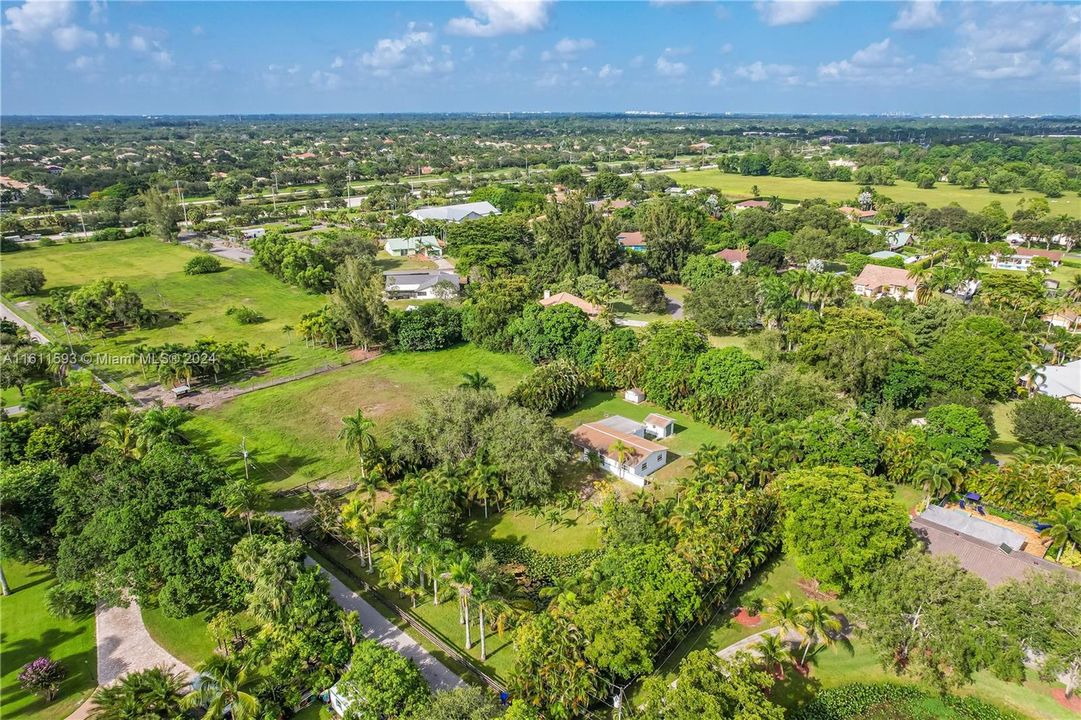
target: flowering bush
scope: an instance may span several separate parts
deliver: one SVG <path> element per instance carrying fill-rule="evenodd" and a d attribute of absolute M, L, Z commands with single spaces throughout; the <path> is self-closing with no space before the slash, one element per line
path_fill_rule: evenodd
<path fill-rule="evenodd" d="M 18 677 L 19 683 L 22 688 L 40 695 L 48 702 L 54 699 L 59 691 L 59 685 L 68 672 L 61 663 L 54 661 L 47 657 L 40 657 L 23 667 Z"/>

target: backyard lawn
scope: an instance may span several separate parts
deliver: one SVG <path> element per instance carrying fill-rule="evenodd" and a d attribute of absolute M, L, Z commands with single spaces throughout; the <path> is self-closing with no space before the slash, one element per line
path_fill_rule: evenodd
<path fill-rule="evenodd" d="M 42 329 L 52 340 L 66 345 L 68 339 L 62 327 L 43 325 L 33 309 L 52 290 L 75 287 L 103 278 L 126 282 L 141 298 L 148 309 L 178 314 L 180 321 L 151 329 L 136 329 L 102 339 L 95 333 L 74 333 L 70 338 L 77 350 L 129 358 L 133 348 L 141 344 L 188 343 L 207 336 L 219 340 L 242 340 L 279 349 L 279 355 L 270 370 L 271 375 L 285 375 L 337 361 L 342 355 L 329 349 L 308 347 L 294 332 L 283 332 L 283 325 L 295 326 L 303 314 L 320 308 L 327 298 L 289 287 L 259 268 L 223 260 L 223 272 L 190 276 L 182 271 L 187 260 L 201 253 L 185 246 L 165 244 L 147 237 L 122 241 L 68 244 L 4 254 L 4 268 L 37 267 L 43 270 L 47 281 L 42 295 L 34 298 L 8 298 L 8 305 Z M 98 365 L 107 377 L 135 384 L 142 381 L 136 364 Z M 263 322 L 243 326 L 225 313 L 230 305 L 248 305 L 265 318 Z"/>
<path fill-rule="evenodd" d="M 270 484 L 268 489 L 288 488 L 311 481 L 335 480 L 344 481 L 357 470 L 356 459 L 337 438 L 343 417 L 354 414 L 358 408 L 376 423 L 375 435 L 384 442 L 394 422 L 412 414 L 421 398 L 434 397 L 457 387 L 465 372 L 479 371 L 489 377 L 500 392 L 507 392 L 532 366 L 521 356 L 488 352 L 467 344 L 443 351 L 389 354 L 366 363 L 352 365 L 339 370 L 242 395 L 213 410 L 198 413 L 185 427 L 185 432 L 198 446 L 231 465 L 235 472 L 244 470 L 238 451 L 243 441 L 254 459 L 254 476 Z"/>
<path fill-rule="evenodd" d="M 142 607 L 141 612 L 144 623 L 149 633 L 154 640 L 171 654 L 193 669 L 212 655 L 216 645 L 209 635 L 207 626 L 208 618 L 206 613 L 200 613 L 181 619 L 168 618 L 157 608 Z"/>
<path fill-rule="evenodd" d="M 728 197 L 741 198 L 752 197 L 752 186 L 758 185 L 760 197 L 776 196 L 783 200 L 798 201 L 809 198 L 823 198 L 829 201 L 854 201 L 861 186 L 854 182 L 817 181 L 800 177 L 743 176 L 714 169 L 671 173 L 673 178 L 682 186 L 697 186 L 719 189 Z M 912 182 L 897 180 L 894 186 L 878 186 L 879 192 L 897 202 L 923 202 L 932 207 L 941 207 L 955 202 L 969 211 L 976 212 L 996 200 L 1000 202 L 1007 213 L 1012 214 L 1021 199 L 1036 197 L 1045 198 L 1043 194 L 1030 191 L 1006 194 L 993 194 L 987 188 L 967 189 L 942 183 L 931 189 L 919 189 Z M 1073 217 L 1081 217 L 1081 200 L 1076 193 L 1069 193 L 1059 198 L 1047 198 L 1052 214 L 1067 214 Z"/>
<path fill-rule="evenodd" d="M 1013 459 L 1013 454 L 1022 446 L 1012 431 L 1012 422 L 1010 418 L 1010 414 L 1017 401 L 995 404 L 992 409 L 995 430 L 998 436 L 991 443 L 990 450 L 993 456 L 1000 462 L 1007 462 Z"/>
<path fill-rule="evenodd" d="M 55 579 L 49 570 L 40 566 L 4 561 L 3 569 L 12 590 L 12 595 L 0 597 L 0 652 L 3 658 L 0 680 L 0 718 L 32 718 L 36 720 L 53 720 L 67 717 L 88 697 L 97 685 L 97 661 L 93 612 L 77 619 L 56 619 L 44 610 L 44 595 L 55 583 Z M 18 676 L 23 666 L 41 656 L 47 656 L 62 663 L 68 675 L 61 683 L 59 696 L 49 705 L 19 687 Z"/>
<path fill-rule="evenodd" d="M 475 543 L 483 541 L 510 542 L 528 547 L 538 552 L 559 556 L 572 554 L 584 550 L 599 549 L 601 545 L 600 529 L 590 516 L 576 511 L 568 511 L 562 515 L 562 522 L 554 524 L 544 518 L 535 517 L 523 512 L 509 511 L 502 513 L 491 513 L 487 519 L 478 511 L 474 509 L 473 516 L 468 522 L 465 532 L 467 540 Z"/>

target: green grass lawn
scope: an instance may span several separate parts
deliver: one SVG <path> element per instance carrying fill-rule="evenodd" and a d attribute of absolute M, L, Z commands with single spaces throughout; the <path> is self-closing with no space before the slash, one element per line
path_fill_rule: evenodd
<path fill-rule="evenodd" d="M 215 649 L 215 644 L 209 635 L 207 626 L 208 618 L 206 613 L 200 613 L 181 619 L 168 618 L 157 608 L 142 607 L 141 612 L 144 623 L 152 638 L 167 651 L 193 669 L 211 656 Z"/>
<path fill-rule="evenodd" d="M 4 268 L 37 267 L 45 271 L 46 285 L 41 297 L 12 299 L 22 301 L 14 309 L 43 329 L 55 341 L 68 342 L 62 327 L 42 325 L 33 308 L 54 289 L 73 288 L 101 278 L 126 282 L 142 298 L 145 308 L 179 314 L 180 321 L 163 327 L 133 330 L 103 339 L 94 333 L 76 333 L 70 338 L 77 348 L 105 355 L 130 356 L 133 347 L 142 344 L 158 345 L 168 342 L 188 343 L 207 336 L 220 340 L 242 340 L 279 349 L 279 355 L 270 370 L 271 375 L 285 375 L 336 361 L 342 356 L 330 349 L 308 347 L 295 333 L 283 333 L 283 325 L 296 325 L 302 315 L 323 306 L 327 298 L 289 287 L 262 270 L 223 259 L 224 272 L 192 276 L 183 273 L 184 264 L 199 252 L 184 246 L 165 244 L 147 237 L 122 241 L 60 245 L 4 254 Z M 142 382 L 137 366 L 130 364 L 98 365 L 105 375 L 133 384 Z M 224 314 L 230 305 L 249 305 L 267 319 L 258 324 L 242 325 Z"/>
<path fill-rule="evenodd" d="M 357 471 L 356 459 L 337 438 L 343 418 L 361 408 L 376 424 L 375 434 L 384 442 L 393 423 L 414 413 L 418 400 L 450 391 L 460 383 L 462 373 L 478 370 L 489 377 L 500 392 L 507 392 L 532 366 L 521 356 L 488 352 L 468 344 L 443 351 L 389 354 L 372 361 L 238 397 L 219 408 L 199 414 L 186 425 L 185 432 L 203 449 L 241 471 L 242 467 L 237 451 L 243 439 L 253 454 L 255 475 L 275 489 L 291 487 L 313 480 L 344 480 Z"/>
<path fill-rule="evenodd" d="M 382 271 L 425 269 L 436 269 L 435 262 L 416 256 L 407 256 L 403 257 L 391 255 L 384 250 L 380 250 L 377 255 L 376 262 L 379 267 Z"/>
<path fill-rule="evenodd" d="M 53 720 L 67 717 L 88 697 L 97 685 L 97 661 L 95 639 L 95 623 L 93 613 L 77 619 L 57 619 L 44 610 L 44 595 L 55 583 L 55 579 L 49 570 L 40 566 L 4 561 L 3 570 L 13 592 L 10 596 L 0 597 L 0 654 L 2 658 L 2 675 L 0 679 L 0 718 L 32 718 L 36 720 Z M 42 655 L 62 663 L 67 670 L 67 677 L 61 683 L 59 696 L 48 704 L 21 689 L 17 680 L 21 667 Z"/>
<path fill-rule="evenodd" d="M 541 518 L 535 518 L 523 512 L 509 511 L 502 513 L 492 513 L 485 519 L 479 510 L 474 510 L 465 530 L 466 540 L 475 543 L 486 540 L 515 543 L 527 546 L 539 552 L 554 555 L 568 555 L 584 550 L 601 548 L 600 528 L 589 515 L 569 511 L 563 515 L 563 523 L 555 526 Z"/>
<path fill-rule="evenodd" d="M 642 320 L 647 322 L 664 321 L 672 321 L 677 319 L 667 312 L 657 313 L 640 313 L 636 311 L 628 299 L 618 299 L 611 303 L 611 310 L 619 318 L 634 320 Z M 662 287 L 668 297 L 682 303 L 689 292 L 684 286 L 677 284 L 663 283 Z"/>
<path fill-rule="evenodd" d="M 20 404 L 21 398 L 21 394 L 17 387 L 8 387 L 0 391 L 0 407 L 8 407 Z"/>
<path fill-rule="evenodd" d="M 860 185 L 854 182 L 823 182 L 800 177 L 791 178 L 762 176 L 745 176 L 713 170 L 672 172 L 672 177 L 682 186 L 699 186 L 720 189 L 727 197 L 738 198 L 752 197 L 752 186 L 757 185 L 761 197 L 777 196 L 783 200 L 797 201 L 809 198 L 823 198 L 829 201 L 852 201 L 858 196 Z M 932 207 L 940 207 L 955 202 L 969 211 L 978 211 L 993 201 L 998 200 L 1008 214 L 1013 212 L 1022 198 L 1046 197 L 1033 191 L 1004 194 L 994 194 L 984 187 L 970 190 L 942 183 L 931 189 L 919 189 L 911 182 L 898 180 L 895 185 L 878 187 L 879 192 L 897 202 L 923 202 Z M 1081 200 L 1076 193 L 1068 193 L 1060 198 L 1047 198 L 1053 214 L 1067 214 L 1073 217 L 1081 217 Z"/>
<path fill-rule="evenodd" d="M 330 707 L 319 702 L 315 702 L 292 716 L 294 720 L 332 720 L 335 716 L 329 708 Z"/>
<path fill-rule="evenodd" d="M 1013 454 L 1020 448 L 1021 444 L 1013 433 L 1010 412 L 1017 405 L 1017 401 L 995 404 L 992 409 L 994 425 L 997 436 L 992 442 L 990 449 L 995 458 L 1001 462 L 1008 462 L 1013 458 Z"/>

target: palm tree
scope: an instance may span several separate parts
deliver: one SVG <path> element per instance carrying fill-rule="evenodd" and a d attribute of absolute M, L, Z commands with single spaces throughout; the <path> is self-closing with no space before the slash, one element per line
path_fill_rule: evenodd
<path fill-rule="evenodd" d="M 183 715 L 181 698 L 187 684 L 179 673 L 174 673 L 160 667 L 127 674 L 118 683 L 101 689 L 93 698 L 94 706 L 90 717 L 96 720 L 172 720 Z"/>
<path fill-rule="evenodd" d="M 786 635 L 800 627 L 800 610 L 790 592 L 785 594 L 767 603 L 766 616 L 779 627 L 782 635 Z"/>
<path fill-rule="evenodd" d="M 495 386 L 488 377 L 482 374 L 478 370 L 471 373 L 467 372 L 462 374 L 463 382 L 459 384 L 459 388 L 475 390 L 475 391 L 490 390 L 495 390 Z"/>
<path fill-rule="evenodd" d="M 853 293 L 853 287 L 851 277 L 846 274 L 820 273 L 814 278 L 812 289 L 818 300 L 819 305 L 818 310 L 820 316 L 826 304 L 842 301 Z"/>
<path fill-rule="evenodd" d="M 220 491 L 220 498 L 227 517 L 244 517 L 247 525 L 248 535 L 252 536 L 251 518 L 253 514 L 264 507 L 268 500 L 268 495 L 258 482 L 253 482 L 247 475 L 244 479 L 237 479 L 222 487 Z"/>
<path fill-rule="evenodd" d="M 101 443 L 128 458 L 137 459 L 142 455 L 138 435 L 138 420 L 136 415 L 129 407 L 123 406 L 114 409 L 101 423 L 100 428 Z"/>
<path fill-rule="evenodd" d="M 800 628 L 804 636 L 804 650 L 800 665 L 805 667 L 807 653 L 811 646 L 820 643 L 824 646 L 830 646 L 835 642 L 837 634 L 841 631 L 841 624 L 825 604 L 812 600 L 800 608 Z"/>
<path fill-rule="evenodd" d="M 188 414 L 183 408 L 172 406 L 166 408 L 160 407 L 151 408 L 141 415 L 137 431 L 143 452 L 157 441 L 162 440 L 173 443 L 185 443 L 186 439 L 180 429 L 186 421 Z"/>
<path fill-rule="evenodd" d="M 781 680 L 785 680 L 784 665 L 784 660 L 788 655 L 785 643 L 780 633 L 766 633 L 754 647 L 757 651 L 766 669 L 770 671 Z"/>
<path fill-rule="evenodd" d="M 450 565 L 449 571 L 451 584 L 458 589 L 459 613 L 459 623 L 465 625 L 465 642 L 467 651 L 471 648 L 470 617 L 469 601 L 477 581 L 474 561 L 469 555 L 463 552 L 459 559 Z"/>
<path fill-rule="evenodd" d="M 1072 278 L 1068 281 L 1068 285 L 1065 291 L 1066 296 L 1073 301 L 1081 301 L 1081 273 L 1075 273 Z"/>
<path fill-rule="evenodd" d="M 376 439 L 372 431 L 375 425 L 373 421 L 365 417 L 362 410 L 358 409 L 354 416 L 342 418 L 343 426 L 337 437 L 345 442 L 347 449 L 356 451 L 360 462 L 361 476 L 366 478 L 366 470 L 365 461 L 368 454 L 375 451 L 377 447 Z"/>
<path fill-rule="evenodd" d="M 371 545 L 371 539 L 376 527 L 376 519 L 373 495 L 356 492 L 341 510 L 340 524 L 343 530 L 352 538 L 358 542 L 362 542 L 369 572 L 373 572 L 373 561 Z"/>
<path fill-rule="evenodd" d="M 794 297 L 801 302 L 810 302 L 811 300 L 817 274 L 806 269 L 800 269 L 785 273 L 782 277 L 788 282 Z"/>
<path fill-rule="evenodd" d="M 617 440 L 611 445 L 609 449 L 610 454 L 615 457 L 619 470 L 619 475 L 622 479 L 626 470 L 625 466 L 627 459 L 631 457 L 633 453 L 631 447 L 621 440 Z"/>
<path fill-rule="evenodd" d="M 182 698 L 181 704 L 184 709 L 206 709 L 202 720 L 224 720 L 227 716 L 234 720 L 253 720 L 257 717 L 260 705 L 259 700 L 244 690 L 254 678 L 250 677 L 246 665 L 239 662 L 235 656 L 225 657 L 214 655 L 199 667 L 199 688 Z"/>
<path fill-rule="evenodd" d="M 1064 505 L 1056 509 L 1050 519 L 1050 527 L 1041 531 L 1041 535 L 1048 535 L 1058 547 L 1056 561 L 1060 560 L 1063 553 L 1067 546 L 1072 546 L 1081 543 L 1081 509 Z"/>
<path fill-rule="evenodd" d="M 934 451 L 920 463 L 914 477 L 927 493 L 927 501 L 943 496 L 957 488 L 963 478 L 964 462 L 952 455 L 939 451 Z"/>
<path fill-rule="evenodd" d="M 381 555 L 379 562 L 379 570 L 381 582 L 389 588 L 399 590 L 400 594 L 405 594 L 401 591 L 407 582 L 406 571 L 410 561 L 409 553 L 405 551 L 394 551 L 386 548 Z"/>

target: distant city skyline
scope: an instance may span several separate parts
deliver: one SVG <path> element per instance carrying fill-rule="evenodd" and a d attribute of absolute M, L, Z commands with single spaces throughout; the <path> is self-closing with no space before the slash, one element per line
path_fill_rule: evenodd
<path fill-rule="evenodd" d="M 1081 5 L 1062 3 L 839 2 L 832 0 L 785 2 L 552 2 L 548 0 L 349 3 L 152 2 L 122 3 L 29 0 L 3 3 L 0 108 L 5 115 L 30 114 L 84 115 L 457 112 L 643 112 L 959 115 L 1075 115 L 1081 112 Z"/>

